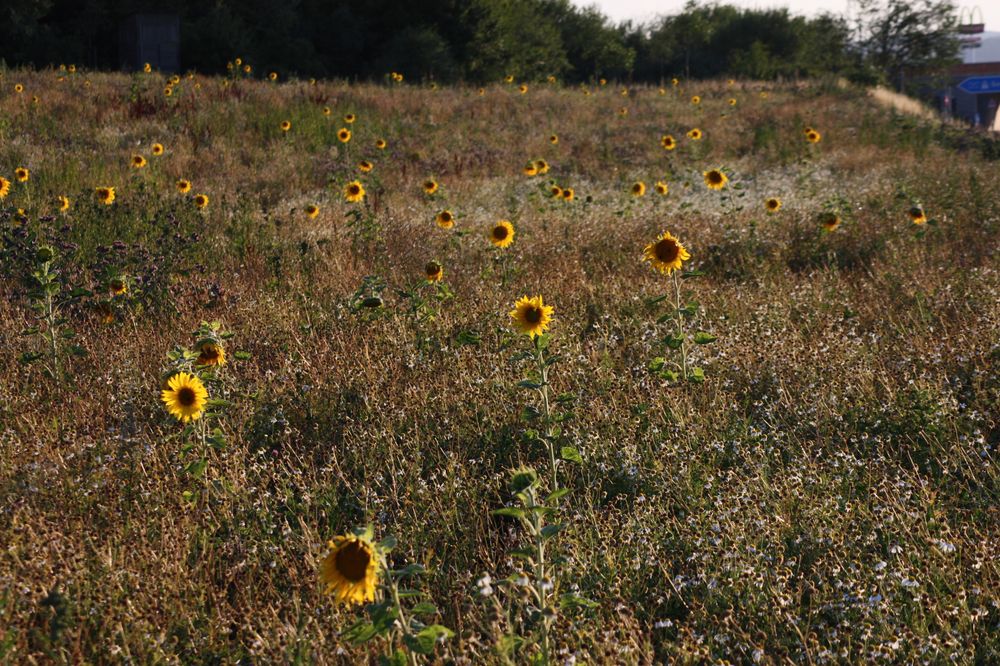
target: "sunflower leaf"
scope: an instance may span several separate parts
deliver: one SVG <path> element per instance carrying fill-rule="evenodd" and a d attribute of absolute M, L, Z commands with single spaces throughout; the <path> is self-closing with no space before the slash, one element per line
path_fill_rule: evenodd
<path fill-rule="evenodd" d="M 647 307 L 651 307 L 657 305 L 668 297 L 667 293 L 663 295 L 651 299 L 647 299 L 645 303 Z"/>
<path fill-rule="evenodd" d="M 657 324 L 661 324 L 675 317 L 675 312 L 670 312 L 660 316 L 657 320 Z"/>
<path fill-rule="evenodd" d="M 591 609 L 599 607 L 598 603 L 571 593 L 565 593 L 560 596 L 559 605 L 561 610 L 569 610 L 579 608 L 584 608 Z"/>
<path fill-rule="evenodd" d="M 671 349 L 675 350 L 680 349 L 683 344 L 684 340 L 683 335 L 675 334 L 670 334 L 662 339 L 663 344 Z"/>
<path fill-rule="evenodd" d="M 546 504 L 551 504 L 560 499 L 572 491 L 568 488 L 559 488 L 547 496 L 545 500 Z"/>
<path fill-rule="evenodd" d="M 681 279 L 688 279 L 705 275 L 705 272 L 700 270 L 692 270 L 688 271 L 684 271 L 681 275 Z"/>
<path fill-rule="evenodd" d="M 659 372 L 663 367 L 666 362 L 665 357 L 654 357 L 649 363 L 647 367 L 650 372 Z"/>
<path fill-rule="evenodd" d="M 40 359 L 44 357 L 44 353 L 38 352 L 25 352 L 20 355 L 18 359 L 20 363 L 24 364 L 28 364 Z"/>
<path fill-rule="evenodd" d="M 207 468 L 208 464 L 207 460 L 203 459 L 200 459 L 189 464 L 186 468 L 186 472 L 194 478 L 200 478 L 204 473 Z"/>
<path fill-rule="evenodd" d="M 436 643 L 445 640 L 454 636 L 454 632 L 446 627 L 437 624 L 426 627 L 414 636 L 404 636 L 404 641 L 412 651 L 422 654 L 433 654 Z"/>
<path fill-rule="evenodd" d="M 541 536 L 545 539 L 550 539 L 554 537 L 566 527 L 566 525 L 562 523 L 557 524 L 549 525 L 542 528 L 541 532 Z"/>
<path fill-rule="evenodd" d="M 713 342 L 717 339 L 717 336 L 711 334 L 703 331 L 697 331 L 694 336 L 694 342 L 701 345 L 706 344 Z"/>
<path fill-rule="evenodd" d="M 435 605 L 429 602 L 424 601 L 414 605 L 411 612 L 416 615 L 424 615 L 435 614 L 437 613 L 437 609 Z"/>
<path fill-rule="evenodd" d="M 530 389 L 537 390 L 542 388 L 543 384 L 529 380 L 523 380 L 518 383 L 519 387 Z"/>
<path fill-rule="evenodd" d="M 237 351 L 233 353 L 233 357 L 238 360 L 248 360 L 253 356 L 249 352 L 243 351 Z"/>
<path fill-rule="evenodd" d="M 497 516 L 505 516 L 519 518 L 523 518 L 526 516 L 526 512 L 522 509 L 514 507 L 505 507 L 505 508 L 494 510 L 490 514 Z"/>
<path fill-rule="evenodd" d="M 691 371 L 688 377 L 688 381 L 695 383 L 701 383 L 705 381 L 705 377 L 703 369 L 699 367 L 694 367 Z"/>
<path fill-rule="evenodd" d="M 561 448 L 560 454 L 563 460 L 579 464 L 583 464 L 583 458 L 576 448 L 569 446 L 565 446 Z"/>

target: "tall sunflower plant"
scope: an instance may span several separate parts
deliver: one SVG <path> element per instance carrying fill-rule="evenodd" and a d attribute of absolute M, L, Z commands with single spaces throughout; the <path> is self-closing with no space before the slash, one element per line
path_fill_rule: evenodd
<path fill-rule="evenodd" d="M 404 305 L 404 314 L 410 321 L 414 336 L 414 343 L 418 352 L 428 351 L 435 340 L 427 329 L 436 320 L 441 306 L 454 297 L 454 293 L 444 278 L 444 268 L 441 262 L 433 260 L 426 263 L 424 270 L 424 278 L 407 288 L 397 289 L 397 294 Z"/>
<path fill-rule="evenodd" d="M 226 408 L 232 404 L 221 396 L 227 393 L 222 370 L 228 362 L 225 341 L 233 336 L 223 329 L 219 322 L 202 322 L 193 335 L 195 342 L 192 348 L 177 347 L 167 353 L 167 368 L 161 376 L 161 399 L 168 414 L 184 427 L 176 436 L 183 442 L 179 451 L 183 461 L 185 473 L 193 480 L 204 482 L 205 492 L 211 488 L 207 482 L 209 461 L 214 452 L 223 452 L 227 443 L 222 427 L 211 425 L 220 421 Z M 182 494 L 184 501 L 193 502 L 198 499 L 199 493 L 186 489 Z M 247 354 L 238 351 L 233 357 L 246 358 Z"/>
<path fill-rule="evenodd" d="M 660 340 L 668 354 L 653 358 L 647 367 L 651 373 L 670 382 L 702 383 L 705 377 L 703 368 L 692 365 L 689 358 L 691 345 L 708 345 L 718 338 L 707 331 L 699 330 L 692 332 L 700 307 L 696 301 L 688 300 L 682 289 L 682 282 L 701 276 L 703 272 L 695 270 L 684 270 L 684 262 L 691 260 L 691 255 L 678 238 L 666 231 L 644 248 L 643 258 L 654 270 L 671 279 L 673 290 L 647 301 L 648 307 L 656 307 L 665 302 L 672 302 L 672 308 L 657 318 L 657 324 L 672 323 L 672 330 Z M 674 359 L 668 358 L 672 354 L 676 355 Z"/>
<path fill-rule="evenodd" d="M 408 564 L 396 569 L 391 568 L 388 555 L 396 547 L 396 538 L 389 536 L 376 543 L 373 528 L 369 525 L 332 539 L 327 543 L 327 553 L 320 562 L 319 578 L 323 593 L 332 597 L 337 605 L 350 607 L 364 604 L 365 615 L 342 632 L 341 637 L 353 645 L 362 645 L 377 639 L 384 640 L 384 650 L 378 662 L 388 665 L 402 666 L 419 664 L 423 658 L 432 658 L 438 645 L 454 636 L 454 632 L 445 626 L 432 621 L 440 612 L 424 593 L 413 587 L 425 570 L 420 564 Z"/>

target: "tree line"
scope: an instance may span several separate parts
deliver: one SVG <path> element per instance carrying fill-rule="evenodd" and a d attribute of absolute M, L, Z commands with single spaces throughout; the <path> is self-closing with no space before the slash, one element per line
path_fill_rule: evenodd
<path fill-rule="evenodd" d="M 553 76 L 567 84 L 598 79 L 657 82 L 676 76 L 703 78 L 727 75 L 760 79 L 835 74 L 870 82 L 895 79 L 902 67 L 928 68 L 948 63 L 957 52 L 954 31 L 955 8 L 951 0 L 859 0 L 854 17 L 826 13 L 810 18 L 785 9 L 746 9 L 724 4 L 688 3 L 681 11 L 644 23 L 614 23 L 594 7 L 579 7 L 566 0 L 285 0 L 6 0 L 0 8 L 0 56 L 6 64 L 44 66 L 66 62 L 104 69 L 118 68 L 118 27 L 122 20 L 135 12 L 174 13 L 180 17 L 182 68 L 208 73 L 222 72 L 234 56 L 285 76 L 373 79 L 395 70 L 411 81 L 487 83 L 512 74 L 519 80 L 541 80 Z"/>

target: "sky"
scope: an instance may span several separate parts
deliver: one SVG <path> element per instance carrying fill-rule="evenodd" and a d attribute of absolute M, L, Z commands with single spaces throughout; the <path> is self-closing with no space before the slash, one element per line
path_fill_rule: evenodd
<path fill-rule="evenodd" d="M 686 0 L 572 0 L 576 4 L 582 6 L 596 5 L 602 12 L 617 22 L 629 19 L 643 21 L 653 18 L 658 14 L 669 14 L 679 12 L 683 7 Z M 827 11 L 838 14 L 846 14 L 849 0 L 719 0 L 720 4 L 730 4 L 751 8 L 787 7 L 795 14 L 813 15 Z M 987 31 L 1000 31 L 1000 3 L 996 0 L 983 0 L 977 3 L 956 2 L 958 6 L 967 10 L 977 5 L 982 12 Z"/>

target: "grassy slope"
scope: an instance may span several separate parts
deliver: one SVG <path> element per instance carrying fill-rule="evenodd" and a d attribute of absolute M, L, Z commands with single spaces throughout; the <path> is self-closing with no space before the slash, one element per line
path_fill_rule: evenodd
<path fill-rule="evenodd" d="M 315 571 L 326 538 L 367 520 L 400 539 L 399 555 L 430 567 L 429 586 L 447 624 L 460 632 L 447 651 L 477 661 L 488 659 L 497 626 L 474 592 L 479 575 L 508 576 L 521 535 L 489 512 L 507 501 L 507 470 L 523 462 L 545 467 L 545 453 L 523 443 L 520 411 L 533 398 L 515 386 L 524 373 L 508 360 L 526 341 L 510 336 L 507 313 L 517 295 L 540 293 L 557 308 L 553 345 L 568 359 L 554 371 L 555 389 L 579 396 L 568 436 L 586 460 L 569 471 L 571 527 L 558 542 L 571 559 L 564 579 L 601 603 L 597 612 L 560 620 L 557 646 L 589 662 L 642 662 L 683 656 L 784 661 L 1000 659 L 997 550 L 1000 285 L 996 165 L 940 148 L 931 129 L 891 118 L 858 93 L 818 87 L 802 90 L 699 84 L 702 108 L 654 90 L 578 92 L 533 86 L 526 96 L 498 86 L 481 98 L 472 90 L 258 83 L 222 90 L 218 80 L 185 81 L 167 101 L 157 78 L 93 74 L 58 82 L 54 73 L 6 72 L 0 91 L 0 176 L 23 164 L 32 168 L 30 226 L 63 243 L 63 272 L 93 289 L 103 268 L 142 277 L 150 287 L 108 326 L 88 306 L 68 310 L 88 357 L 72 362 L 73 384 L 63 392 L 15 357 L 34 343 L 18 336 L 30 314 L 16 274 L 0 282 L 0 628 L 0 651 L 10 659 L 180 661 L 339 659 L 337 632 L 354 617 L 319 595 Z M 228 448 L 212 460 L 213 500 L 188 508 L 176 427 L 157 401 L 164 356 L 204 319 L 220 319 L 236 334 L 229 347 L 252 355 L 226 369 Z M 645 371 L 665 330 L 644 300 L 664 292 L 664 280 L 638 261 L 643 246 L 665 228 L 679 236 L 708 275 L 688 284 L 717 343 L 694 351 L 710 378 L 701 386 L 668 386 Z M 426 327 L 434 348 L 418 353 L 404 303 L 390 289 L 384 317 L 358 317 L 347 305 L 365 275 L 378 274 L 394 287 L 412 285 L 430 258 L 439 258 L 455 296 Z M 374 247 L 353 247 L 339 190 L 363 156 L 377 163 L 367 182 L 384 234 Z M 500 216 L 517 225 L 512 286 L 502 287 L 484 231 Z M 577 202 L 550 203 L 519 168 L 532 157 L 546 157 L 558 183 L 575 187 Z M 731 169 L 747 195 L 725 210 L 700 182 L 700 170 L 721 165 Z M 835 234 L 821 233 L 813 219 L 823 202 L 839 194 L 854 212 Z M 631 182 L 664 179 L 672 168 L 670 196 L 629 199 Z M 707 141 L 668 155 L 657 142 L 698 125 Z M 183 176 L 213 200 L 200 215 L 170 185 Z M 916 198 L 939 223 L 918 234 L 905 213 Z M 358 113 L 349 155 L 332 138 L 346 112 Z M 137 174 L 127 161 L 163 141 L 168 153 Z M 445 205 L 460 215 L 460 235 L 435 228 L 432 215 Z M 40 221 L 60 193 L 75 200 L 64 220 Z M 92 187 L 116 185 L 119 199 L 109 210 L 93 204 Z M 430 175 L 443 182 L 444 201 L 426 202 L 419 183 Z M 801 139 L 805 124 L 824 132 L 812 157 Z M 785 201 L 780 215 L 766 217 L 760 203 L 775 194 Z M 481 335 L 478 347 L 455 344 L 463 330 Z M 23 186 L 2 204 L 27 204 Z M 301 213 L 313 201 L 323 208 L 315 221 Z M 377 135 L 390 142 L 384 153 L 370 148 Z"/>

